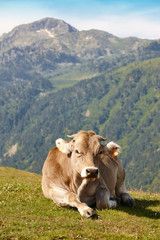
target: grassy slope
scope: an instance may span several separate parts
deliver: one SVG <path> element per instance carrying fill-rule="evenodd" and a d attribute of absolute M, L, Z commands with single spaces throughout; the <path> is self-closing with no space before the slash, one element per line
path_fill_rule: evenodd
<path fill-rule="evenodd" d="M 160 223 L 160 194 L 153 194 L 133 191 L 131 194 L 136 200 L 137 205 L 133 208 L 130 208 L 121 206 L 114 210 L 109 210 L 97 211 L 97 217 L 93 219 L 83 219 L 78 212 L 71 208 L 62 208 L 57 206 L 50 200 L 44 198 L 41 189 L 41 176 L 35 174 L 9 168 L 0 167 L 0 207 L 1 211 L 0 218 L 0 239 L 153 239 L 160 239 L 160 231 L 159 227 Z"/>

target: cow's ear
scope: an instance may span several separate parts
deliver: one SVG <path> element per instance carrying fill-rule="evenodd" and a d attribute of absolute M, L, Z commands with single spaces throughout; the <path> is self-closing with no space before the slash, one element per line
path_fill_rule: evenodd
<path fill-rule="evenodd" d="M 117 156 L 120 152 L 121 151 L 121 147 L 117 144 L 114 142 L 110 142 L 107 144 L 107 148 L 108 148 L 111 155 L 113 157 Z"/>
<path fill-rule="evenodd" d="M 58 149 L 62 152 L 66 154 L 70 154 L 71 152 L 70 142 L 68 142 L 60 138 L 56 140 L 56 145 Z"/>

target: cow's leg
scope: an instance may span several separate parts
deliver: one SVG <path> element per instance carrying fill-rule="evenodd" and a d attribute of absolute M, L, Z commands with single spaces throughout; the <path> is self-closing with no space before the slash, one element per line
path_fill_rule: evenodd
<path fill-rule="evenodd" d="M 135 206 L 135 202 L 133 198 L 130 196 L 131 195 L 127 193 L 125 185 L 125 170 L 120 168 L 118 172 L 117 182 L 116 187 L 116 196 L 120 198 L 121 202 L 126 205 L 132 207 L 130 206 Z"/>
<path fill-rule="evenodd" d="M 75 193 L 71 192 L 68 191 L 62 188 L 56 187 L 54 187 L 50 189 L 50 197 L 54 202 L 60 206 L 69 206 L 77 208 L 80 213 L 83 217 L 90 217 L 95 214 L 94 210 L 92 208 L 88 207 L 88 205 L 84 203 L 80 202 L 80 201 Z"/>
<path fill-rule="evenodd" d="M 96 205 L 99 210 L 105 209 L 108 208 L 108 209 L 112 208 L 116 208 L 117 206 L 117 201 L 115 200 L 111 200 L 110 197 L 110 193 L 108 189 L 104 188 L 101 188 L 101 187 L 97 190 L 96 195 Z"/>

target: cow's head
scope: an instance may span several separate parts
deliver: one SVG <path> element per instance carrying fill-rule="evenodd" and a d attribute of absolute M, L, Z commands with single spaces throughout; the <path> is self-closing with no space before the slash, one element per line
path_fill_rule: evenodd
<path fill-rule="evenodd" d="M 70 142 L 68 142 L 62 139 L 57 139 L 56 141 L 56 145 L 60 151 L 64 153 L 69 155 L 71 159 L 71 165 L 73 170 L 83 178 L 85 178 L 89 180 L 93 180 L 98 178 L 99 177 L 98 160 L 98 155 L 100 154 L 101 150 L 101 141 L 107 140 L 100 136 L 95 134 L 95 132 L 91 131 L 85 132 L 87 131 L 80 131 L 78 133 L 68 137 L 72 139 Z"/>

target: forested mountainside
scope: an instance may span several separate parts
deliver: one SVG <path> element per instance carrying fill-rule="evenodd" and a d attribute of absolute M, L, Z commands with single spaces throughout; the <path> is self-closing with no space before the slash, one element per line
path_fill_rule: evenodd
<path fill-rule="evenodd" d="M 55 140 L 60 137 L 67 139 L 65 135 L 74 133 L 82 129 L 87 130 L 93 130 L 110 140 L 118 142 L 122 148 L 120 158 L 126 170 L 126 179 L 127 187 L 153 191 L 159 191 L 160 173 L 160 120 L 160 41 L 152 41 L 133 38 L 120 39 L 108 33 L 96 30 L 84 31 L 79 31 L 61 20 L 47 18 L 30 24 L 19 26 L 0 38 L 0 136 L 0 165 L 13 167 L 41 173 L 41 169 L 48 152 L 55 144 Z"/>

